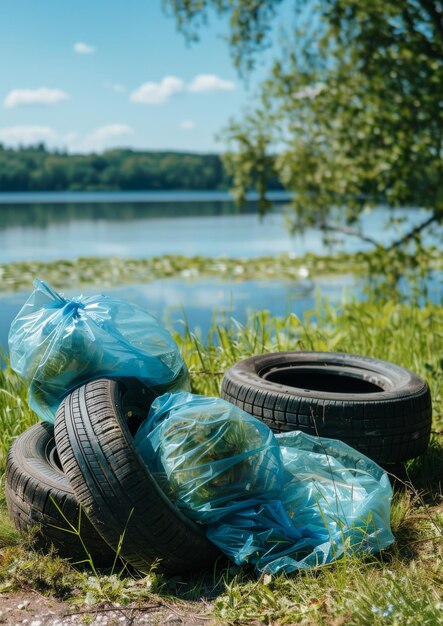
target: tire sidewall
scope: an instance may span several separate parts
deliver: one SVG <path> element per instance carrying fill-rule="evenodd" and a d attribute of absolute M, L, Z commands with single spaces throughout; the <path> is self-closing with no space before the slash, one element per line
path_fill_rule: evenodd
<path fill-rule="evenodd" d="M 391 363 L 370 357 L 345 353 L 313 352 L 290 352 L 270 353 L 251 357 L 237 363 L 227 371 L 222 382 L 222 389 L 227 378 L 252 387 L 258 387 L 270 393 L 278 393 L 301 398 L 324 400 L 347 400 L 358 403 L 363 403 L 393 400 L 423 392 L 427 387 L 426 382 L 409 370 Z M 361 379 L 378 386 L 381 380 L 390 382 L 390 388 L 379 392 L 365 393 L 338 393 L 315 390 L 308 390 L 301 387 L 292 387 L 268 380 L 261 375 L 268 370 L 282 366 L 313 364 L 311 365 L 327 368 L 333 366 L 339 368 L 349 367 L 358 369 L 361 374 Z"/>

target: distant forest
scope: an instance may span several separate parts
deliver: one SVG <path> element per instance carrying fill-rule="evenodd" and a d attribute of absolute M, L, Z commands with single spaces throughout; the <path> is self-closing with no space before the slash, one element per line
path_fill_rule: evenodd
<path fill-rule="evenodd" d="M 224 170 L 220 155 L 171 152 L 140 152 L 127 149 L 116 149 L 100 154 L 77 155 L 49 151 L 42 145 L 30 148 L 11 149 L 0 145 L 0 191 L 10 192 L 17 191 L 114 190 L 216 190 L 229 188 L 231 181 Z"/>

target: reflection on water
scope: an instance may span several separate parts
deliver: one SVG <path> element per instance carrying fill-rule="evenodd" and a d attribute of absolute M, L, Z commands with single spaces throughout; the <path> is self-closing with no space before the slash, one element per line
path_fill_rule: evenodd
<path fill-rule="evenodd" d="M 284 196 L 276 194 L 275 214 L 260 220 L 256 200 L 249 200 L 241 210 L 230 200 L 225 192 L 181 193 L 166 192 L 142 194 L 69 194 L 70 202 L 60 202 L 66 194 L 41 194 L 37 203 L 27 204 L 2 204 L 0 194 L 0 262 L 27 260 L 54 260 L 58 258 L 72 259 L 81 256 L 118 256 L 136 258 L 170 254 L 217 256 L 256 256 L 294 250 L 294 242 L 285 228 L 283 216 L 278 211 L 282 204 L 277 200 Z M 98 195 L 102 200 L 85 202 L 85 197 Z M 59 202 L 49 201 L 53 195 L 58 196 Z"/>
<path fill-rule="evenodd" d="M 141 195 L 138 200 L 130 194 L 105 194 L 106 200 L 101 199 L 104 194 L 99 194 L 100 200 L 85 201 L 80 194 L 73 194 L 69 202 L 54 202 L 50 194 L 45 194 L 38 202 L 28 203 L 10 202 L 11 198 L 2 197 L 9 202 L 1 203 L 2 195 L 0 193 L 0 230 L 13 227 L 32 228 L 47 228 L 52 225 L 76 221 L 92 221 L 103 220 L 121 222 L 156 218 L 160 217 L 165 218 L 233 215 L 258 213 L 258 203 L 254 200 L 249 201 L 241 209 L 223 194 L 216 194 L 214 198 L 208 198 L 208 194 L 203 195 L 193 194 L 195 197 L 188 198 L 190 194 L 162 194 L 150 194 L 148 199 Z M 63 194 L 59 194 L 59 199 L 63 198 Z M 88 197 L 94 194 L 84 194 Z M 277 207 L 282 203 L 276 202 Z M 109 198 L 114 195 L 116 199 Z"/>
<path fill-rule="evenodd" d="M 311 229 L 295 237 L 289 234 L 283 211 L 285 194 L 274 192 L 274 212 L 260 219 L 256 200 L 249 200 L 241 211 L 229 198 L 225 192 L 188 192 L 115 193 L 39 194 L 0 194 L 0 263 L 24 260 L 50 261 L 60 258 L 71 259 L 81 256 L 120 256 L 130 258 L 139 258 L 171 254 L 198 255 L 216 257 L 224 256 L 250 258 L 287 252 L 300 256 L 308 252 L 330 254 L 331 248 L 326 246 L 319 231 Z M 422 221 L 425 216 L 420 210 L 397 210 L 395 216 L 407 220 L 403 223 L 386 229 L 387 209 L 380 208 L 363 216 L 362 227 L 364 233 L 382 243 L 391 241 L 408 228 Z M 348 237 L 342 243 L 341 248 L 350 252 L 370 248 L 358 238 Z"/>

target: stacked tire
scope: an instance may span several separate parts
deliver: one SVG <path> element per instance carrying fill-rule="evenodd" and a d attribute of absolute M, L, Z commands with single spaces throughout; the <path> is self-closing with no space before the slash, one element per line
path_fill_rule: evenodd
<path fill-rule="evenodd" d="M 80 562 L 86 558 L 86 548 L 97 566 L 112 565 L 116 553 L 137 569 L 148 573 L 155 565 L 156 571 L 171 574 L 208 569 L 221 554 L 207 539 L 203 530 L 186 517 L 171 503 L 145 465 L 134 445 L 132 432 L 149 408 L 145 387 L 132 386 L 129 390 L 122 382 L 101 378 L 77 388 L 62 401 L 54 425 L 39 423 L 18 437 L 9 451 L 6 474 L 6 492 L 10 515 L 22 533 L 37 525 L 37 546 L 46 547 L 52 543 L 61 555 Z M 71 530 L 80 524 L 81 539 Z"/>
<path fill-rule="evenodd" d="M 33 531 L 35 547 L 48 550 L 53 544 L 60 556 L 79 562 L 85 560 L 89 554 L 97 567 L 105 567 L 113 563 L 115 555 L 85 515 L 81 515 L 81 509 L 68 480 L 61 467 L 57 454 L 54 437 L 54 429 L 51 424 L 40 422 L 30 428 L 17 438 L 10 448 L 7 459 L 5 493 L 10 515 L 17 529 L 24 535 Z M 78 529 L 81 536 L 81 540 L 74 530 Z"/>
<path fill-rule="evenodd" d="M 54 425 L 40 422 L 18 437 L 9 450 L 6 472 L 6 496 L 10 514 L 21 533 L 36 527 L 35 541 L 42 549 L 54 545 L 60 555 L 79 562 L 90 556 L 97 567 L 112 565 L 117 554 L 134 567 L 146 573 L 152 569 L 168 574 L 207 569 L 221 554 L 207 539 L 203 529 L 182 514 L 163 492 L 136 449 L 133 436 L 147 413 L 154 396 L 145 387 L 133 380 L 97 379 L 77 388 L 66 397 L 59 408 Z M 385 467 L 395 465 L 424 452 L 429 442 L 432 417 L 431 397 L 427 383 L 408 370 L 380 360 L 340 353 L 290 352 L 260 355 L 238 362 L 226 372 L 222 382 L 221 396 L 264 422 L 277 432 L 301 430 L 310 434 L 342 440 Z"/>

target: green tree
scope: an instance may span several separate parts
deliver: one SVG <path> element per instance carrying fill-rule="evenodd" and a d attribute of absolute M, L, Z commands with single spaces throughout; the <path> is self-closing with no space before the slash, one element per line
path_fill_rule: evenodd
<path fill-rule="evenodd" d="M 314 224 L 326 230 L 355 231 L 378 247 L 378 243 L 357 229 L 362 209 L 382 203 L 392 207 L 418 206 L 432 210 L 430 216 L 389 247 L 394 250 L 409 242 L 419 245 L 421 231 L 443 218 L 443 2 L 434 0 L 292 0 L 284 3 L 280 0 L 163 0 L 175 16 L 179 27 L 191 39 L 197 39 L 199 29 L 213 13 L 228 16 L 230 25 L 229 39 L 235 64 L 244 75 L 251 71 L 258 54 L 275 36 L 272 20 L 284 9 L 286 18 L 292 10 L 293 25 L 285 28 L 285 36 L 269 77 L 261 86 L 258 105 L 242 119 L 231 122 L 225 135 L 232 144 L 224 159 L 233 177 L 236 195 L 241 201 L 247 188 L 256 184 L 266 204 L 266 180 L 276 174 L 284 187 L 293 192 L 294 229 Z"/>
<path fill-rule="evenodd" d="M 216 154 L 198 154 L 174 152 L 142 152 L 126 149 L 118 149 L 107 151 L 102 154 L 76 155 L 48 151 L 42 146 L 15 149 L 3 147 L 0 143 L 0 191 L 52 191 L 75 190 L 152 190 L 185 189 L 199 190 L 214 189 L 226 189 L 230 182 L 224 171 L 220 156 Z"/>

